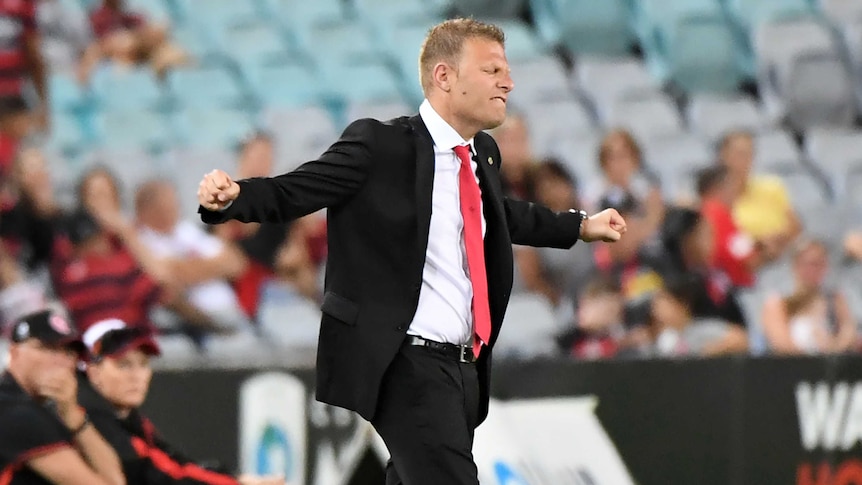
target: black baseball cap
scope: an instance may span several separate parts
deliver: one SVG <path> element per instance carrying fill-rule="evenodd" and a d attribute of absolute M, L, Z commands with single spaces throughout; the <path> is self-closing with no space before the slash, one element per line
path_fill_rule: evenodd
<path fill-rule="evenodd" d="M 139 349 L 148 355 L 155 356 L 161 355 L 160 348 L 151 329 L 144 327 L 134 327 L 130 326 L 120 319 L 113 318 L 100 321 L 90 326 L 84 334 L 82 339 L 88 351 L 90 361 L 97 362 L 106 357 L 116 357 L 134 349 Z"/>
<path fill-rule="evenodd" d="M 76 327 L 64 317 L 51 310 L 43 310 L 23 316 L 12 325 L 10 338 L 13 343 L 20 343 L 32 338 L 50 346 L 67 347 L 74 349 L 82 355 L 86 352 L 86 348 Z"/>

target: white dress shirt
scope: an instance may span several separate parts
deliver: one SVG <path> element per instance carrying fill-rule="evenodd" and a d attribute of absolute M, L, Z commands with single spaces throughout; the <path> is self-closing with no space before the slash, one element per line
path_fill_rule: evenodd
<path fill-rule="evenodd" d="M 472 302 L 473 292 L 468 270 L 463 232 L 463 219 L 460 208 L 459 173 L 461 162 L 452 148 L 459 145 L 469 145 L 472 153 L 476 154 L 472 139 L 465 141 L 433 108 L 426 99 L 420 106 L 419 113 L 433 140 L 435 160 L 429 237 L 418 307 L 407 333 L 440 342 L 463 344 L 472 343 Z M 476 179 L 477 162 L 471 159 L 471 168 Z M 482 230 L 485 235 L 486 221 L 482 214 Z"/>

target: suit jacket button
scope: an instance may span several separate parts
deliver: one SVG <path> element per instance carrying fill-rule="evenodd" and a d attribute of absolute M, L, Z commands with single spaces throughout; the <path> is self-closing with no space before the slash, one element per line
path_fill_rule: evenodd
<path fill-rule="evenodd" d="M 402 324 L 401 324 L 396 327 L 396 330 L 401 331 L 403 331 L 405 328 L 406 327 Z"/>

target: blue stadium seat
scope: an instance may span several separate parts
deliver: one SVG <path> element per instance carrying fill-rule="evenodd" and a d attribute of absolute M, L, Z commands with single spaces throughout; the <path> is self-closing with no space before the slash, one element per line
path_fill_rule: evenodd
<path fill-rule="evenodd" d="M 380 63 L 343 65 L 337 72 L 333 72 L 326 77 L 326 87 L 337 97 L 346 101 L 362 102 L 375 101 L 397 101 L 401 98 L 395 76 L 386 66 Z"/>
<path fill-rule="evenodd" d="M 300 31 L 301 42 L 306 50 L 310 53 L 314 53 L 315 60 L 324 66 L 337 68 L 346 62 L 360 62 L 379 59 L 380 51 L 374 43 L 367 27 L 360 22 L 344 21 L 333 21 L 314 25 Z"/>
<path fill-rule="evenodd" d="M 246 112 L 241 110 L 196 108 L 177 111 L 172 118 L 172 125 L 180 145 L 199 148 L 218 148 L 222 150 L 232 150 L 254 130 L 254 125 Z"/>
<path fill-rule="evenodd" d="M 260 19 L 259 12 L 254 3 L 247 0 L 175 0 L 179 17 L 184 24 L 195 24 L 203 26 L 226 26 L 238 23 L 252 22 Z"/>
<path fill-rule="evenodd" d="M 815 10 L 809 0 L 727 0 L 727 8 L 733 18 L 744 30 L 749 31 L 766 22 L 782 18 L 814 14 Z"/>
<path fill-rule="evenodd" d="M 465 16 L 469 16 L 500 19 L 507 18 L 514 19 L 519 17 L 525 8 L 527 3 L 525 0 L 459 0 L 456 2 L 451 2 L 458 12 Z"/>
<path fill-rule="evenodd" d="M 630 11 L 626 0 L 530 0 L 532 11 L 539 34 L 550 45 L 560 44 L 575 54 L 590 54 L 616 56 L 626 54 L 633 43 L 633 37 L 630 26 Z"/>
<path fill-rule="evenodd" d="M 695 16 L 699 17 L 708 16 L 722 16 L 721 8 L 717 0 L 642 0 L 635 3 L 635 29 L 642 41 L 648 41 L 654 34 L 654 30 L 672 30 L 684 17 Z"/>
<path fill-rule="evenodd" d="M 195 25 L 184 25 L 173 27 L 171 32 L 172 40 L 193 58 L 195 62 L 202 64 L 210 64 L 223 59 L 223 55 L 211 32 L 201 26 Z"/>
<path fill-rule="evenodd" d="M 505 43 L 506 47 L 506 54 L 509 61 L 517 61 L 531 59 L 544 55 L 546 51 L 540 39 L 528 24 L 519 20 L 500 20 L 495 23 L 504 30 L 506 39 Z"/>
<path fill-rule="evenodd" d="M 95 114 L 97 144 L 103 147 L 113 149 L 138 149 L 151 151 L 162 150 L 171 144 L 171 131 L 168 118 L 158 113 L 151 111 L 142 110 L 140 111 L 102 111 Z"/>
<path fill-rule="evenodd" d="M 323 99 L 324 91 L 319 75 L 313 66 L 304 63 L 296 62 L 282 65 L 243 65 L 242 69 L 256 97 L 263 105 L 280 107 L 303 106 L 319 103 Z"/>
<path fill-rule="evenodd" d="M 340 0 L 257 0 L 257 7 L 265 18 L 275 20 L 285 27 L 294 30 L 299 30 L 321 23 L 346 19 L 345 11 Z"/>
<path fill-rule="evenodd" d="M 418 59 L 420 47 L 431 25 L 427 24 L 409 24 L 394 27 L 387 35 L 388 40 L 381 46 L 395 61 L 400 71 L 401 88 L 410 102 L 419 102 L 423 97 L 419 79 L 418 66 Z"/>
<path fill-rule="evenodd" d="M 264 64 L 284 59 L 295 54 L 297 47 L 289 44 L 286 37 L 281 34 L 269 24 L 261 22 L 256 23 L 235 25 L 216 31 L 215 36 L 222 50 L 237 62 L 246 62 Z"/>
<path fill-rule="evenodd" d="M 247 95 L 241 90 L 237 81 L 228 70 L 216 67 L 211 68 L 185 69 L 175 69 L 168 74 L 167 81 L 171 96 L 174 98 L 175 103 L 190 107 L 237 107 L 247 100 Z"/>
<path fill-rule="evenodd" d="M 737 53 L 735 40 L 731 26 L 722 17 L 686 17 L 668 35 L 668 42 L 663 53 L 668 63 L 669 78 L 678 86 L 688 92 L 733 93 L 745 77 L 741 62 L 742 56 Z"/>
<path fill-rule="evenodd" d="M 152 71 L 146 68 L 125 68 L 109 65 L 102 65 L 94 73 L 92 79 L 92 90 L 101 108 L 118 110 L 123 109 L 131 110 L 144 109 L 153 109 L 162 107 L 165 101 L 162 90 Z"/>
<path fill-rule="evenodd" d="M 52 73 L 48 79 L 51 109 L 54 112 L 72 112 L 81 110 L 84 106 L 86 98 L 85 94 L 81 87 L 73 76 L 63 73 Z"/>
<path fill-rule="evenodd" d="M 352 5 L 354 11 L 357 16 L 365 21 L 381 27 L 385 27 L 394 23 L 409 22 L 425 19 L 436 16 L 432 14 L 422 0 L 353 0 Z"/>
<path fill-rule="evenodd" d="M 170 22 L 172 18 L 171 12 L 165 0 L 127 0 L 126 3 L 127 7 L 132 11 L 142 14 L 151 22 L 166 23 Z"/>

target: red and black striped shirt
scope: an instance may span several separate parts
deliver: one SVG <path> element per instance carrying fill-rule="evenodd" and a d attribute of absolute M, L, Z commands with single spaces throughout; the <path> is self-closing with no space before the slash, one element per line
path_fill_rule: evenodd
<path fill-rule="evenodd" d="M 157 283 L 144 272 L 129 252 L 118 241 L 114 242 L 113 251 L 108 254 L 93 254 L 78 256 L 74 255 L 72 244 L 64 237 L 58 237 L 55 243 L 52 276 L 55 291 L 67 308 L 79 331 L 84 332 L 96 322 L 110 318 L 119 318 L 131 326 L 151 326 L 148 315 L 150 310 L 160 299 L 161 291 Z"/>
<path fill-rule="evenodd" d="M 36 13 L 36 0 L 0 0 L 0 96 L 17 96 L 21 94 L 24 83 L 27 78 L 28 66 L 27 41 L 37 34 Z"/>

